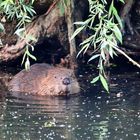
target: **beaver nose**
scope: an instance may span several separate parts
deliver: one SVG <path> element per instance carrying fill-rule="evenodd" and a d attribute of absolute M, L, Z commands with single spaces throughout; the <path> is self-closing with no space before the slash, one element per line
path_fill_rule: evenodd
<path fill-rule="evenodd" d="M 70 78 L 64 78 L 63 81 L 64 86 L 65 85 L 69 85 L 70 83 Z"/>

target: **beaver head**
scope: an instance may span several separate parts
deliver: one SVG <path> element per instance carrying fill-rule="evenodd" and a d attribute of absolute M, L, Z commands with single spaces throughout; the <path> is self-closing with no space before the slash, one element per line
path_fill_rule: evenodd
<path fill-rule="evenodd" d="M 54 95 L 52 96 L 68 95 L 78 93 L 79 93 L 80 89 L 79 84 L 76 78 L 73 70 L 71 69 L 56 67 L 51 66 L 43 63 L 44 64 L 36 64 L 32 66 L 31 65 L 30 71 L 27 71 L 23 70 L 20 72 L 15 76 L 14 77 L 9 84 L 9 89 L 12 91 L 31 93 L 35 93 L 41 95 Z"/>
<path fill-rule="evenodd" d="M 68 95 L 78 93 L 80 90 L 79 85 L 75 76 L 73 70 L 64 68 L 57 68 L 55 67 L 49 70 L 48 71 L 47 77 L 43 79 L 42 80 L 40 84 L 39 90 L 39 94 L 44 95 L 44 94 L 55 95 Z"/>

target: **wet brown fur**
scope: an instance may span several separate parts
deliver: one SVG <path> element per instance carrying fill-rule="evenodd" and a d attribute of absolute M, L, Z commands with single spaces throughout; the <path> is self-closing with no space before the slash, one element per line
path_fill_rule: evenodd
<path fill-rule="evenodd" d="M 23 70 L 16 75 L 14 77 L 10 82 L 8 87 L 9 87 L 10 92 L 11 91 L 19 92 L 36 94 L 43 95 L 52 95 L 54 96 L 67 95 L 79 93 L 80 89 L 80 88 L 74 73 L 73 70 L 65 68 L 59 67 L 54 67 L 44 63 L 40 64 L 36 64 L 32 65 L 29 71 L 27 71 Z M 70 84 L 66 85 L 63 82 L 64 78 L 69 78 L 70 80 Z"/>

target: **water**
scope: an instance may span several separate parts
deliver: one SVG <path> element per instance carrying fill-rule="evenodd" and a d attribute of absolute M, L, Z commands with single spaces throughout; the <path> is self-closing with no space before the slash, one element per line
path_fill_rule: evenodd
<path fill-rule="evenodd" d="M 0 90 L 0 140 L 64 140 L 118 140 L 139 140 L 140 138 L 140 78 L 140 74 L 138 71 L 134 72 L 129 71 L 125 73 L 119 72 L 114 73 L 111 77 L 111 92 L 109 95 L 105 93 L 98 87 L 89 88 L 90 86 L 86 83 L 83 84 L 87 89 L 84 94 L 69 98 L 69 99 L 55 97 L 55 98 L 48 97 L 34 96 L 22 94 L 15 93 L 11 95 L 5 91 L 1 83 Z M 86 78 L 87 80 L 87 73 L 86 76 L 80 74 L 81 81 Z M 102 91 L 99 93 L 97 92 Z"/>

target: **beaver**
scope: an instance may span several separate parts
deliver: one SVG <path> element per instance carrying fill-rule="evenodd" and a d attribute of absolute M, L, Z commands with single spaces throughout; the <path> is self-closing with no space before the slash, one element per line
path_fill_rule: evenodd
<path fill-rule="evenodd" d="M 61 67 L 55 66 L 57 67 L 52 66 L 48 64 L 43 63 L 39 63 L 31 66 L 29 71 L 23 70 L 14 76 L 13 78 L 9 83 L 8 87 L 10 91 L 15 92 L 29 93 L 33 94 L 44 95 L 62 96 L 64 95 L 69 96 L 67 95 L 75 94 L 80 92 L 80 87 L 73 70 Z"/>

